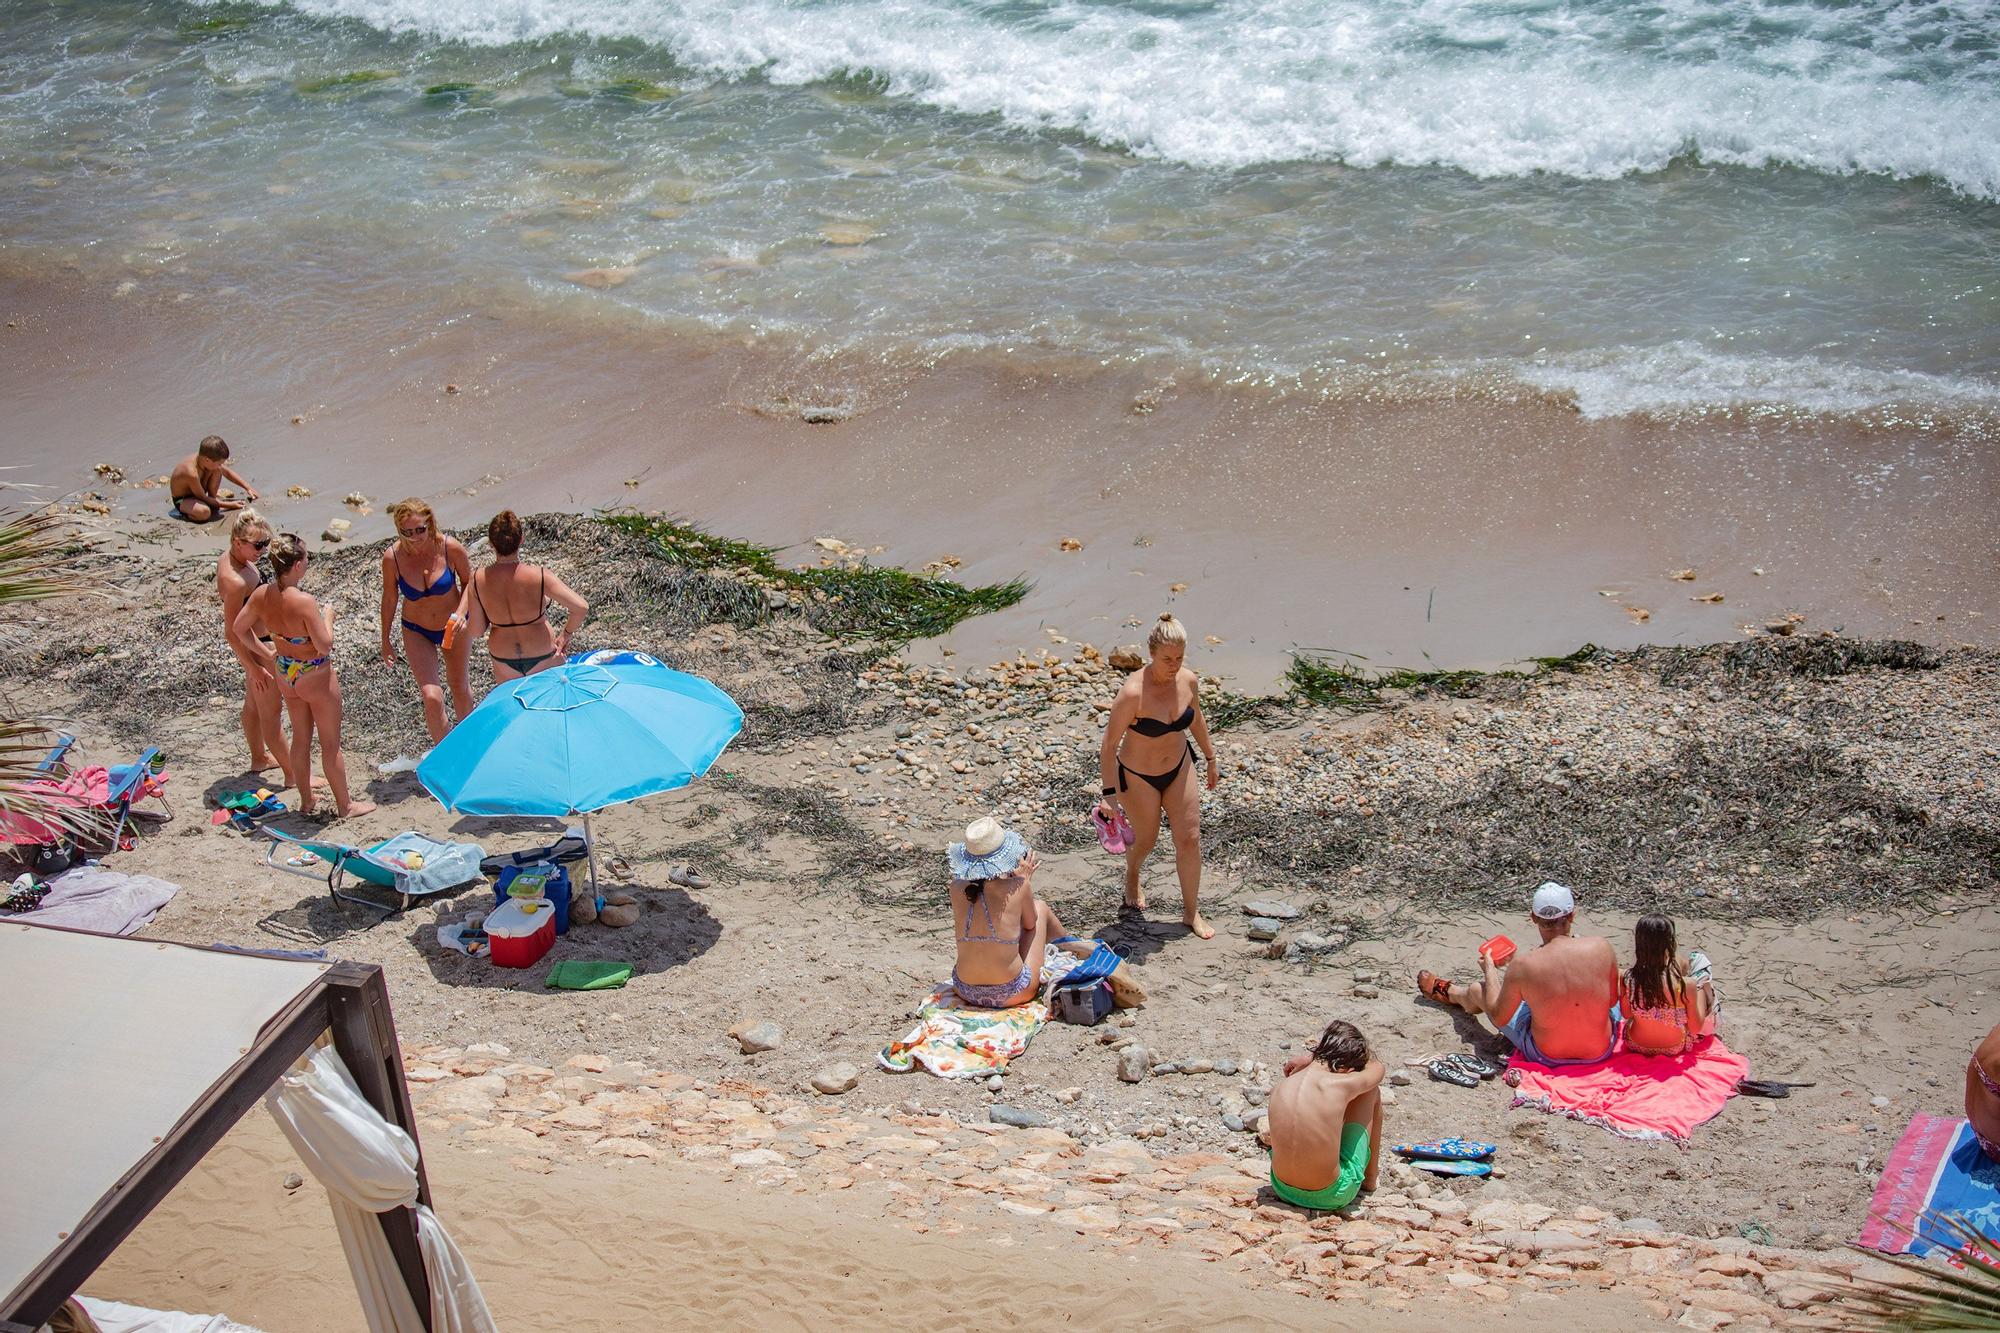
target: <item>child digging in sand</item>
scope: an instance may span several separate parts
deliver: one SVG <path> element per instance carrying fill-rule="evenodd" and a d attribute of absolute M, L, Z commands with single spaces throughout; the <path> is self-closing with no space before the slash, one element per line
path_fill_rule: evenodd
<path fill-rule="evenodd" d="M 170 493 L 175 511 L 193 523 L 205 523 L 219 517 L 222 512 L 240 509 L 259 498 L 254 488 L 228 465 L 230 448 L 221 437 L 212 435 L 201 440 L 196 452 L 177 464 L 170 476 Z M 244 500 L 224 499 L 219 496 L 223 480 L 232 482 L 243 490 Z"/>

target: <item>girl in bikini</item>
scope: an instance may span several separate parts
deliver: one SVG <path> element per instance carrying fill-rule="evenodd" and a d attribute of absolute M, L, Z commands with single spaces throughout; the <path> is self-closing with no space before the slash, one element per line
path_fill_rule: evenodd
<path fill-rule="evenodd" d="M 506 682 L 559 665 L 588 611 L 588 603 L 545 567 L 523 564 L 518 557 L 524 531 L 520 520 L 511 510 L 500 513 L 490 522 L 487 535 L 495 556 L 493 564 L 471 576 L 457 614 L 468 629 L 467 643 L 491 632 L 488 645 L 496 682 Z M 561 630 L 552 629 L 545 615 L 550 601 L 562 606 L 568 615 Z"/>
<path fill-rule="evenodd" d="M 258 586 L 249 596 L 235 623 L 236 641 L 255 653 L 262 667 L 274 676 L 292 726 L 291 771 L 298 783 L 300 814 L 313 814 L 316 796 L 309 780 L 314 730 L 319 732 L 322 769 L 333 794 L 338 818 L 369 813 L 377 807 L 371 801 L 351 801 L 341 747 L 342 701 L 336 674 L 330 660 L 333 644 L 333 611 L 298 587 L 307 569 L 307 552 L 296 534 L 284 533 L 274 539 L 268 551 L 275 579 Z M 256 638 L 260 623 L 274 638 L 269 644 Z"/>
<path fill-rule="evenodd" d="M 472 573 L 464 545 L 440 531 L 431 508 L 423 500 L 409 497 L 388 509 L 399 536 L 382 557 L 381 660 L 391 667 L 396 663 L 391 626 L 400 599 L 403 650 L 421 693 L 425 722 L 433 745 L 449 730 L 441 674 L 448 676 L 456 718 L 462 719 L 472 708 L 468 666 L 469 643 L 445 647 L 445 633 Z"/>
<path fill-rule="evenodd" d="M 1714 1029 L 1708 1023 L 1711 1002 L 1710 987 L 1689 977 L 1685 962 L 1678 956 L 1674 923 L 1662 914 L 1644 915 L 1635 925 L 1635 964 L 1621 979 L 1621 998 L 1626 1049 L 1641 1055 L 1673 1057 L 1683 1054 Z"/>
<path fill-rule="evenodd" d="M 1197 910 L 1202 866 L 1199 836 L 1200 794 L 1194 760 L 1197 745 L 1206 765 L 1206 787 L 1216 788 L 1221 771 L 1200 705 L 1198 676 L 1184 665 L 1188 632 L 1171 614 L 1161 614 L 1148 637 L 1149 664 L 1127 678 L 1114 701 L 1101 748 L 1102 812 L 1113 819 L 1123 813 L 1134 833 L 1126 854 L 1124 901 L 1129 908 L 1144 909 L 1141 868 L 1157 840 L 1163 813 L 1170 825 L 1186 925 L 1199 938 L 1213 938 L 1214 931 Z"/>
<path fill-rule="evenodd" d="M 1025 1004 L 1038 995 L 1046 943 L 1068 934 L 1050 907 L 1035 896 L 1030 880 L 1040 862 L 1018 833 L 1003 828 L 996 819 L 984 817 L 967 826 L 964 842 L 951 844 L 947 851 L 957 950 L 952 984 L 965 1005 L 998 1010 Z"/>

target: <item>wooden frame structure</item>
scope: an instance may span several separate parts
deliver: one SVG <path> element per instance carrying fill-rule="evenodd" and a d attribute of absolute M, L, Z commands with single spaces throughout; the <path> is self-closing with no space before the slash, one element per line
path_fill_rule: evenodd
<path fill-rule="evenodd" d="M 244 1055 L 207 1089 L 151 1151 L 143 1156 L 0 1304 L 0 1333 L 34 1333 L 77 1291 L 136 1227 L 325 1032 L 365 1098 L 388 1120 L 417 1140 L 414 1120 L 382 968 L 344 960 L 330 965 L 264 1026 Z M 377 1216 L 426 1330 L 432 1327 L 430 1287 L 419 1245 L 415 1210 L 403 1206 Z M 419 1203 L 429 1206 L 430 1193 L 419 1143 L 417 1173 Z M 228 956 L 230 951 L 175 945 Z"/>

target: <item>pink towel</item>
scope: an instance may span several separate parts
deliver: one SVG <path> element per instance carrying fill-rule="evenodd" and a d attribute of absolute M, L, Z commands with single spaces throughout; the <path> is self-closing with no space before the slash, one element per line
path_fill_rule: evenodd
<path fill-rule="evenodd" d="M 1549 1066 L 1513 1057 L 1509 1067 L 1521 1073 L 1512 1103 L 1600 1125 L 1625 1138 L 1688 1140 L 1694 1128 L 1718 1115 L 1750 1068 L 1747 1059 L 1729 1050 L 1719 1039 L 1712 1038 L 1678 1057 L 1647 1056 L 1621 1050 L 1602 1062 L 1588 1065 Z"/>

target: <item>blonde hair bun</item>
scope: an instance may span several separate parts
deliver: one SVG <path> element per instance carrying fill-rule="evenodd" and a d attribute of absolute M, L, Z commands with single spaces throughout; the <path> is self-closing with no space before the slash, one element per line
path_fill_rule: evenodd
<path fill-rule="evenodd" d="M 1148 637 L 1147 644 L 1149 651 L 1156 651 L 1165 644 L 1187 644 L 1188 636 L 1186 629 L 1170 611 L 1159 616 Z"/>

